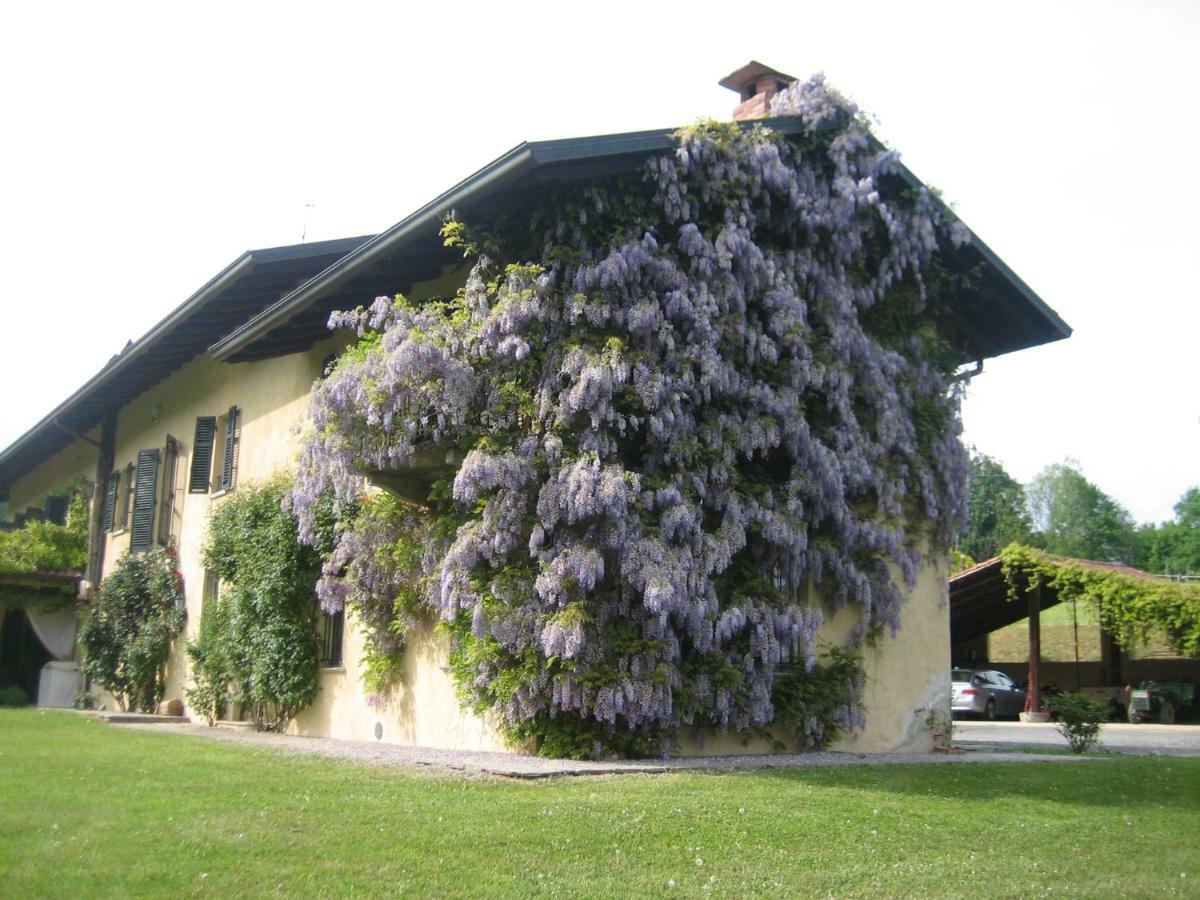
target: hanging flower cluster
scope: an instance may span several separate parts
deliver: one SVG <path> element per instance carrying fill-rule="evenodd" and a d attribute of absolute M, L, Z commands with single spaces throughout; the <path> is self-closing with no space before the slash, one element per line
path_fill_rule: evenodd
<path fill-rule="evenodd" d="M 304 449 L 294 500 L 305 539 L 314 540 L 314 511 L 324 495 L 343 511 L 360 501 L 371 474 L 403 470 L 423 448 L 455 448 L 463 460 L 450 484 L 433 489 L 422 561 L 424 603 L 454 629 L 454 668 L 468 701 L 499 711 L 514 733 L 541 735 L 566 728 L 590 749 L 628 747 L 622 736 L 666 738 L 682 724 L 741 731 L 787 721 L 802 743 L 860 723 L 852 666 L 842 701 L 825 704 L 827 723 L 781 703 L 805 695 L 794 679 L 819 664 L 816 636 L 827 612 L 854 603 L 863 611 L 855 640 L 899 629 L 905 585 L 912 586 L 926 548 L 950 542 L 964 513 L 966 465 L 950 374 L 954 358 L 939 338 L 938 244 L 961 238 L 933 198 L 892 184 L 897 157 L 874 144 L 858 112 L 816 79 L 780 93 L 772 112 L 798 116 L 801 131 L 786 138 L 763 127 L 704 124 L 679 133 L 677 152 L 649 160 L 641 184 L 606 183 L 547 199 L 533 215 L 537 246 L 501 232 L 482 242 L 464 289 L 453 300 L 415 304 L 400 297 L 331 317 L 330 328 L 354 327 L 360 339 L 312 394 L 313 433 Z M 359 558 L 381 558 L 366 543 L 395 535 L 346 519 L 320 588 L 327 607 L 366 585 Z M 465 245 L 464 229 L 455 222 L 448 233 Z"/>

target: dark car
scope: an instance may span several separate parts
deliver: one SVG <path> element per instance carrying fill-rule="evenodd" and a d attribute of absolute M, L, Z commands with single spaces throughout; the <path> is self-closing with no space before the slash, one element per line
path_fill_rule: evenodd
<path fill-rule="evenodd" d="M 1002 672 L 989 670 L 953 669 L 951 674 L 952 688 L 952 715 L 972 714 L 991 720 L 1004 716 L 1015 717 L 1025 709 L 1026 693 L 1014 681 Z"/>

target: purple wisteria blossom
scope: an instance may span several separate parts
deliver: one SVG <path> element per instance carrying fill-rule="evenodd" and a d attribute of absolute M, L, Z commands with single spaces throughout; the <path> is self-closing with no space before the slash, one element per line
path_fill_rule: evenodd
<path fill-rule="evenodd" d="M 527 732 L 564 716 L 596 726 L 604 741 L 626 732 L 666 735 L 690 725 L 745 731 L 775 722 L 779 672 L 811 672 L 820 660 L 817 635 L 827 613 L 850 605 L 861 612 L 855 642 L 900 629 L 904 598 L 929 550 L 952 541 L 965 510 L 966 457 L 961 444 L 953 361 L 937 332 L 944 301 L 937 276 L 941 248 L 970 238 L 927 193 L 890 189 L 898 157 L 874 144 L 859 112 L 815 78 L 778 94 L 772 113 L 797 117 L 801 133 L 787 140 L 765 128 L 704 125 L 680 133 L 676 152 L 649 160 L 640 186 L 600 185 L 537 208 L 531 220 L 545 230 L 543 259 L 477 259 L 456 301 L 420 303 L 386 297 L 357 312 L 334 314 L 330 327 L 355 329 L 360 339 L 313 392 L 313 432 L 304 446 L 294 501 L 305 537 L 312 539 L 317 498 L 332 495 L 335 510 L 351 510 L 376 474 L 401 471 L 426 449 L 455 448 L 463 460 L 447 491 L 430 495 L 420 570 L 426 607 L 449 624 L 455 636 L 455 668 L 464 696 Z M 394 580 L 372 567 L 395 534 L 346 521 L 319 588 L 327 608 L 396 590 Z M 828 729 L 860 726 L 863 712 L 850 697 L 830 717 L 802 717 L 801 739 L 818 744 Z M 630 190 L 641 204 L 617 202 Z"/>

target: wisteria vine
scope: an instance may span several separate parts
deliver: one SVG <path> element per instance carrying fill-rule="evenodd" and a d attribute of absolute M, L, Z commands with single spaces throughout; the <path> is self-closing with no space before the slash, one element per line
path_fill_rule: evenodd
<path fill-rule="evenodd" d="M 373 474 L 404 470 L 421 448 L 455 449 L 462 460 L 451 482 L 433 487 L 424 516 L 419 567 L 422 604 L 453 630 L 455 673 L 469 702 L 496 711 L 513 734 L 550 740 L 553 752 L 639 751 L 667 743 L 681 725 L 741 731 L 782 725 L 799 743 L 817 745 L 863 721 L 854 693 L 862 674 L 839 649 L 831 665 L 842 681 L 818 703 L 802 684 L 822 671 L 817 635 L 827 613 L 853 603 L 863 611 L 851 644 L 900 628 L 905 585 L 912 587 L 927 548 L 949 545 L 965 512 L 966 457 L 959 440 L 958 397 L 950 376 L 956 359 L 936 331 L 945 300 L 939 288 L 938 246 L 963 240 L 963 232 L 930 195 L 894 184 L 898 157 L 872 142 L 861 114 L 817 78 L 779 93 L 772 113 L 798 117 L 799 133 L 785 137 L 764 127 L 703 124 L 679 133 L 676 153 L 650 159 L 640 183 L 613 181 L 554 196 L 532 213 L 536 245 L 481 222 L 447 231 L 475 259 L 465 286 L 454 299 L 415 303 L 398 296 L 331 317 L 330 328 L 354 327 L 360 339 L 315 388 L 310 409 L 315 428 L 304 447 L 294 500 L 305 539 L 316 540 L 316 511 L 328 496 L 340 513 L 358 508 Z M 400 578 L 364 563 L 397 540 L 395 519 L 346 515 L 318 590 L 330 609 L 354 594 L 376 622 L 390 621 Z"/>

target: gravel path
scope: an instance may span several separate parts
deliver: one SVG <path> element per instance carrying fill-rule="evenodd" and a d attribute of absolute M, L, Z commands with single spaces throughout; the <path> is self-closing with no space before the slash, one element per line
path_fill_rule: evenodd
<path fill-rule="evenodd" d="M 1099 737 L 1101 749 L 1127 754 L 1173 756 L 1200 756 L 1200 724 L 1178 724 L 1172 725 L 1107 723 L 1102 726 Z M 968 750 L 1009 751 L 1021 748 L 1041 749 L 1064 746 L 1064 741 L 1053 723 L 994 722 L 961 720 L 955 722 L 955 745 Z"/>
<path fill-rule="evenodd" d="M 963 764 L 1005 762 L 1069 762 L 1091 758 L 1066 755 L 979 751 L 921 754 L 865 754 L 844 752 L 681 758 L 666 760 L 617 760 L 597 762 L 551 759 L 524 754 L 424 748 L 390 744 L 283 735 L 190 724 L 162 724 L 130 723 L 117 726 L 192 736 L 299 754 L 322 756 L 369 764 L 487 776 L 533 779 L 560 776 L 601 775 L 682 771 L 728 771 L 777 768 L 805 768 L 903 764 Z"/>

